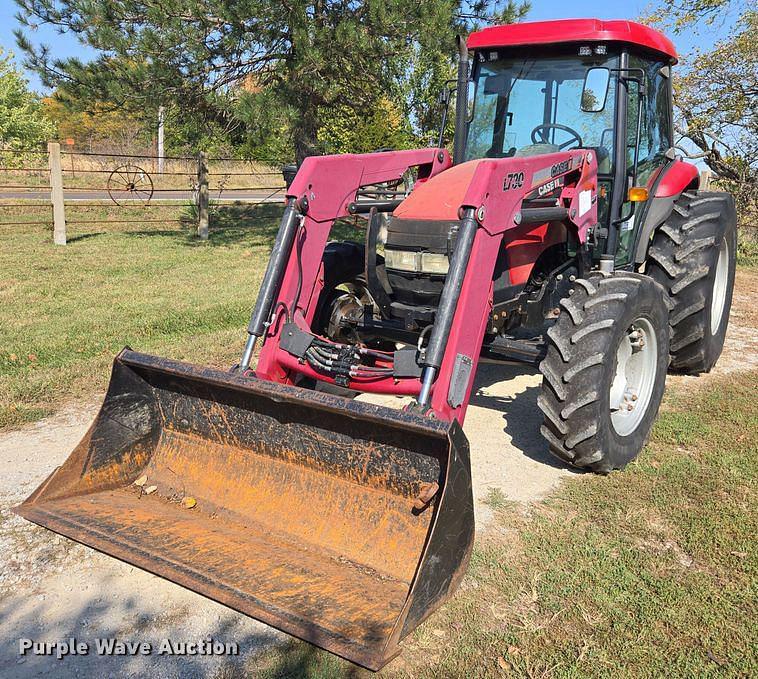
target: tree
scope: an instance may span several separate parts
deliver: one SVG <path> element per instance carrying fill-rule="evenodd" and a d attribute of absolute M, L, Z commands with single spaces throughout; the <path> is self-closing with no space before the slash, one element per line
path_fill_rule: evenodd
<path fill-rule="evenodd" d="M 409 76 L 410 56 L 417 45 L 428 47 L 431 62 L 444 44 L 453 47 L 454 26 L 498 17 L 503 10 L 487 9 L 494 3 L 453 0 L 173 0 L 104 0 L 94 3 L 77 0 L 16 0 L 20 7 L 19 20 L 28 27 L 48 23 L 62 32 L 72 32 L 83 42 L 101 51 L 101 55 L 89 64 L 75 58 L 53 59 L 49 46 L 36 48 L 20 30 L 16 39 L 27 56 L 27 64 L 41 75 L 43 82 L 73 100 L 110 102 L 114 107 L 144 111 L 172 101 L 194 115 L 212 121 L 239 143 L 246 132 L 236 111 L 242 84 L 252 76 L 260 89 L 268 91 L 291 121 L 294 150 L 298 159 L 318 151 L 318 131 L 331 112 L 347 108 L 359 115 L 385 95 L 396 96 Z"/>
<path fill-rule="evenodd" d="M 391 148 L 395 149 L 414 148 L 415 140 L 410 128 L 395 104 L 387 98 L 380 99 L 372 110 L 359 115 L 350 108 L 345 107 L 332 113 L 320 128 L 318 134 L 319 147 L 326 153 L 333 154 L 352 152 L 353 153 L 366 153 L 382 148 Z"/>
<path fill-rule="evenodd" d="M 686 30 L 698 33 L 703 25 L 709 25 L 728 16 L 738 17 L 726 38 L 715 43 L 710 50 L 695 49 L 683 59 L 676 72 L 674 83 L 675 129 L 679 136 L 678 147 L 692 159 L 702 159 L 720 179 L 723 185 L 734 193 L 743 215 L 755 214 L 758 197 L 758 45 L 754 39 L 758 29 L 758 14 L 747 1 L 737 0 L 665 0 L 648 20 L 670 27 L 678 34 Z"/>
<path fill-rule="evenodd" d="M 88 102 L 87 110 L 74 110 L 60 97 L 55 93 L 42 99 L 42 109 L 47 117 L 56 125 L 59 138 L 73 138 L 79 149 L 91 151 L 95 150 L 125 153 L 134 153 L 138 147 L 149 148 L 151 141 L 151 131 L 139 117 L 119 111 L 115 111 L 99 102 Z"/>
<path fill-rule="evenodd" d="M 0 47 L 0 145 L 23 149 L 27 149 L 51 138 L 54 132 L 54 126 L 41 110 L 39 98 L 28 89 L 28 84 L 14 64 L 12 54 L 6 53 Z"/>
<path fill-rule="evenodd" d="M 758 12 L 747 12 L 728 39 L 718 42 L 710 52 L 695 51 L 687 57 L 685 71 L 675 82 L 675 98 L 678 114 L 676 124 L 677 132 L 694 144 L 699 152 L 694 156 L 702 158 L 717 175 L 731 181 L 755 183 L 758 179 L 758 63 L 758 46 L 754 40 L 758 27 Z"/>
<path fill-rule="evenodd" d="M 402 105 L 405 116 L 411 121 L 418 142 L 424 144 L 437 143 L 442 107 L 438 98 L 443 88 L 453 86 L 456 75 L 457 51 L 454 36 L 461 35 L 463 39 L 472 31 L 491 24 L 507 24 L 519 22 L 526 17 L 531 8 L 531 2 L 508 0 L 504 3 L 480 0 L 471 3 L 459 2 L 448 19 L 448 25 L 442 41 L 439 35 L 423 35 L 408 49 L 403 77 L 396 83 L 397 92 L 394 96 Z M 454 97 L 450 103 L 450 112 L 445 137 L 448 141 L 452 138 L 455 106 Z"/>
<path fill-rule="evenodd" d="M 735 11 L 740 16 L 748 9 L 750 0 L 661 0 L 658 5 L 653 7 L 649 14 L 642 19 L 647 23 L 658 24 L 669 27 L 677 33 L 690 29 L 699 24 L 711 25 L 724 19 L 729 11 Z"/>

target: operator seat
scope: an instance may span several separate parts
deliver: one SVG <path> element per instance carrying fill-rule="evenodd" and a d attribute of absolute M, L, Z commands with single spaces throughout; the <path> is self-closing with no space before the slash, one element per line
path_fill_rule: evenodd
<path fill-rule="evenodd" d="M 610 154 L 608 149 L 603 146 L 599 146 L 590 148 L 595 151 L 598 167 L 597 171 L 599 175 L 609 175 L 611 172 Z"/>

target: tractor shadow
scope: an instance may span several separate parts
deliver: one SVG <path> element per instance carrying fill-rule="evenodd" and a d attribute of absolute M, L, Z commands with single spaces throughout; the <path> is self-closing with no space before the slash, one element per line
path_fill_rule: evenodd
<path fill-rule="evenodd" d="M 550 453 L 547 443 L 539 431 L 544 419 L 536 401 L 541 391 L 541 375 L 537 369 L 528 365 L 492 364 L 483 363 L 478 368 L 473 386 L 470 405 L 501 414 L 500 422 L 513 447 L 519 450 L 524 456 L 541 464 L 558 469 L 581 473 L 581 471 L 568 466 Z M 493 421 L 489 416 L 487 422 Z"/>
<path fill-rule="evenodd" d="M 254 204 L 238 202 L 240 203 L 211 205 L 209 215 L 209 241 L 201 241 L 196 234 L 194 218 L 190 223 L 186 245 L 193 246 L 226 247 L 243 243 L 258 246 L 272 247 L 278 230 L 284 207 L 279 203 L 266 203 Z"/>
<path fill-rule="evenodd" d="M 271 679 L 313 679 L 325 677 L 336 679 L 369 679 L 370 677 L 381 676 L 343 659 L 331 654 L 308 643 L 293 639 L 282 646 L 276 647 L 259 655 L 255 660 L 254 667 L 258 674 L 262 674 Z M 247 670 L 254 669 L 248 663 Z M 248 674 L 244 676 L 255 676 Z"/>
<path fill-rule="evenodd" d="M 190 204 L 182 207 L 176 220 L 170 220 L 153 228 L 131 228 L 120 232 L 125 236 L 132 238 L 156 237 L 174 239 L 179 245 L 192 248 L 201 247 L 205 248 L 226 247 L 272 247 L 278 230 L 283 210 L 282 205 L 277 203 L 240 203 L 211 205 L 209 212 L 209 236 L 207 240 L 201 240 L 197 234 L 197 208 Z M 85 234 L 68 240 L 72 242 L 104 233 L 99 232 L 94 234 Z M 171 221 L 176 221 L 176 228 L 168 228 Z M 135 224 L 142 226 L 137 218 Z"/>

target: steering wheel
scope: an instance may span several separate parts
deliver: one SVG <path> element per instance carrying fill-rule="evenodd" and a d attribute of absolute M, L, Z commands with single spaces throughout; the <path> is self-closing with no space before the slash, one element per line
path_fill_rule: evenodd
<path fill-rule="evenodd" d="M 558 148 L 562 150 L 571 144 L 577 142 L 578 147 L 582 147 L 583 143 L 580 134 L 570 127 L 561 124 L 553 123 L 549 123 L 536 126 L 531 133 L 531 139 L 534 144 L 540 144 L 538 143 L 549 144 L 553 143 L 548 140 L 548 131 L 552 129 L 557 129 L 567 132 L 572 135 L 572 138 L 561 144 L 557 144 Z"/>

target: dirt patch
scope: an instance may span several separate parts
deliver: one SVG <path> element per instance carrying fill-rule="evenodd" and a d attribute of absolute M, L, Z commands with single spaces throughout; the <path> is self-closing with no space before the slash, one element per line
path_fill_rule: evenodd
<path fill-rule="evenodd" d="M 24 499 L 64 460 L 88 428 L 99 406 L 93 403 L 64 411 L 54 417 L 0 436 L 0 463 L 4 469 L 0 489 L 0 553 L 9 556 L 0 561 L 0 675 L 4 677 L 29 677 L 47 675 L 53 667 L 57 677 L 127 675 L 173 677 L 205 676 L 244 665 L 245 660 L 266 646 L 287 638 L 276 630 L 188 590 L 47 531 L 12 514 L 10 508 Z M 157 649 L 163 639 L 196 642 L 210 637 L 221 642 L 237 642 L 239 656 L 99 656 L 92 651 L 87 656 L 67 657 L 60 661 L 49 657 L 18 657 L 18 639 L 51 640 L 71 638 L 89 643 L 94 650 L 95 639 L 114 637 L 149 642 Z"/>

